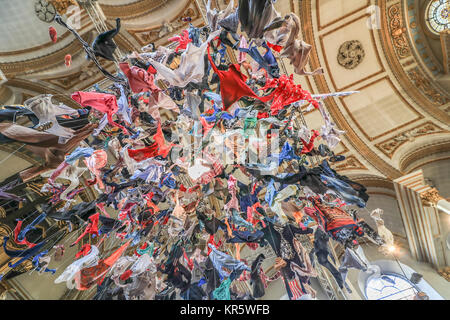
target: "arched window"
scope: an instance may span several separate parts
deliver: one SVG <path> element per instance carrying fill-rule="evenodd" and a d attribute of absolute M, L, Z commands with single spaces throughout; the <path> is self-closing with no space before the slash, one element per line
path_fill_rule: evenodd
<path fill-rule="evenodd" d="M 419 290 L 415 287 L 416 286 L 404 277 L 398 274 L 382 274 L 382 276 L 371 279 L 367 282 L 366 287 L 365 294 L 368 300 L 412 300 L 416 294 Z"/>
<path fill-rule="evenodd" d="M 433 33 L 438 34 L 441 32 L 450 28 L 450 20 L 449 16 L 450 6 L 450 2 L 447 0 L 431 0 L 426 10 L 426 20 L 430 29 Z"/>

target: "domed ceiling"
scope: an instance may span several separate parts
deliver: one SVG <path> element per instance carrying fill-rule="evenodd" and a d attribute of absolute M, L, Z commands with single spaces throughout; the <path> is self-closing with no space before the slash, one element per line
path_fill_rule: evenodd
<path fill-rule="evenodd" d="M 327 108 L 339 128 L 347 132 L 336 152 L 346 156 L 347 160 L 338 164 L 337 169 L 352 177 L 377 185 L 386 185 L 428 157 L 447 160 L 450 156 L 450 84 L 448 72 L 448 30 L 430 37 L 425 12 L 430 0 L 301 0 L 278 0 L 275 5 L 280 14 L 295 12 L 301 19 L 303 40 L 313 45 L 309 69 L 324 68 L 324 75 L 305 77 L 295 75 L 295 81 L 314 93 L 323 93 L 345 91 L 360 91 L 354 95 L 324 100 Z M 58 24 L 40 20 L 34 6 L 44 0 L 23 1 L 7 1 L 3 6 L 0 17 L 5 27 L 0 30 L 0 69 L 4 77 L 0 93 L 0 103 L 19 104 L 31 96 L 45 92 L 57 95 L 57 100 L 75 107 L 69 96 L 71 92 L 88 88 L 104 78 L 87 60 L 81 46 L 69 32 L 60 28 Z M 203 24 L 202 11 L 205 5 L 204 1 L 174 0 L 101 0 L 93 2 L 102 10 L 107 28 L 114 26 L 117 16 L 122 19 L 122 30 L 115 40 L 123 55 L 137 50 L 151 42 L 160 45 L 167 44 L 170 36 L 177 34 L 188 25 L 181 17 L 189 16 L 196 27 Z M 89 43 L 102 28 L 99 23 L 94 24 L 83 6 L 84 1 L 64 0 L 46 0 L 51 3 L 59 2 L 54 8 L 71 21 L 79 21 L 78 32 Z M 306 120 L 311 129 L 318 129 L 322 123 L 319 111 L 306 111 Z M 55 45 L 49 40 L 48 29 L 51 25 L 57 29 L 59 40 Z M 102 60 L 106 70 L 114 73 L 117 69 L 114 63 Z M 69 69 L 64 64 L 64 56 L 70 52 L 74 61 Z M 212 6 L 224 8 L 229 1 L 212 0 Z M 287 73 L 294 73 L 288 61 L 283 61 Z"/>

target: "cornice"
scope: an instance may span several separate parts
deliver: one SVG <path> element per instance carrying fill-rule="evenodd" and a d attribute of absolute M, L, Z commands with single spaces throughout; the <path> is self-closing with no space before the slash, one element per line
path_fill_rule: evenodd
<path fill-rule="evenodd" d="M 12 78 L 18 75 L 24 74 L 28 74 L 33 73 L 38 71 L 42 71 L 50 69 L 56 65 L 64 63 L 64 58 L 67 53 L 71 53 L 72 56 L 74 56 L 83 50 L 82 44 L 77 40 L 74 39 L 71 43 L 64 47 L 56 51 L 41 57 L 30 59 L 29 60 L 6 63 L 1 63 L 0 68 L 3 72 L 7 78 Z M 92 41 L 93 37 L 92 33 L 90 33 L 86 36 L 85 41 L 90 42 Z"/>
<path fill-rule="evenodd" d="M 46 86 L 40 83 L 33 82 L 28 80 L 18 78 L 14 78 L 7 81 L 4 85 L 8 86 L 31 91 L 40 94 L 50 94 L 57 95 L 57 99 L 68 106 L 78 110 L 80 107 L 75 101 L 71 99 L 69 95 L 67 95 L 62 92 Z"/>
<path fill-rule="evenodd" d="M 395 191 L 393 182 L 387 179 L 378 177 L 370 176 L 360 176 L 356 177 L 352 177 L 351 179 L 356 182 L 363 184 L 366 187 L 371 187 L 388 189 L 394 191 Z"/>
<path fill-rule="evenodd" d="M 399 133 L 395 136 L 376 144 L 376 147 L 387 156 L 392 159 L 396 151 L 404 144 L 410 141 L 414 141 L 416 138 L 429 135 L 443 133 L 448 133 L 449 131 L 441 128 L 432 122 L 430 121 L 420 125 L 407 130 L 403 131 Z M 426 146 L 422 148 L 426 148 Z"/>
<path fill-rule="evenodd" d="M 424 157 L 434 154 L 444 153 L 450 151 L 450 141 L 443 141 L 445 142 L 440 142 L 417 149 L 409 153 L 403 157 L 400 161 L 400 167 L 402 171 L 407 169 L 410 165 L 421 159 L 424 159 Z M 422 165 L 426 162 L 426 163 L 430 163 L 436 161 L 444 160 L 446 158 L 438 158 L 440 159 L 425 160 L 423 164 L 417 164 L 416 167 Z M 415 170 L 409 169 L 408 172 L 411 172 Z"/>

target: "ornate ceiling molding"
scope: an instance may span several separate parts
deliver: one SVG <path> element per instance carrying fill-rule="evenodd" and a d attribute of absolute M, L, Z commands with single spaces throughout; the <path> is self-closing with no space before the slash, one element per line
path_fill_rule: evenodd
<path fill-rule="evenodd" d="M 382 27 L 378 30 L 385 57 L 395 77 L 405 93 L 414 101 L 426 112 L 439 121 L 450 123 L 450 116 L 438 108 L 443 105 L 437 102 L 436 97 L 438 94 L 442 97 L 440 101 L 449 101 L 449 96 L 442 95 L 436 88 L 428 88 L 427 92 L 424 91 L 424 86 L 420 87 L 416 90 L 416 85 L 404 69 L 402 62 L 410 65 L 417 61 L 411 62 L 409 60 L 401 61 L 402 56 L 398 55 L 399 45 L 398 38 L 406 26 L 402 21 L 401 10 L 401 6 L 399 2 L 388 6 L 386 0 L 377 0 L 377 4 L 380 9 L 380 18 Z M 411 51 L 411 48 L 401 40 L 402 46 L 407 45 Z M 420 74 L 426 79 L 421 71 Z M 423 79 L 422 83 L 427 83 Z M 434 93 L 430 94 L 430 90 Z M 391 26 L 397 26 L 394 28 Z"/>
<path fill-rule="evenodd" d="M 115 18 L 119 17 L 121 18 L 130 19 L 140 17 L 145 15 L 161 7 L 169 2 L 169 0 L 141 0 L 130 4 L 122 5 L 112 5 L 100 4 L 101 9 L 107 18 Z"/>
<path fill-rule="evenodd" d="M 401 16 L 400 6 L 392 5 L 394 6 L 389 7 L 387 14 L 388 14 L 390 35 L 392 36 L 392 41 L 396 51 L 398 55 L 401 59 L 411 56 L 411 50 L 407 39 L 406 32 L 407 30 L 403 22 L 402 15 Z"/>
<path fill-rule="evenodd" d="M 64 75 L 57 77 L 42 79 L 42 80 L 58 87 L 70 93 L 72 91 L 83 90 L 87 88 L 104 79 L 103 75 L 99 73 L 97 68 L 93 62 L 88 62 L 81 67 L 80 70 L 73 73 Z M 114 62 L 110 61 L 106 61 L 102 66 L 109 71 L 115 71 L 115 66 Z"/>
<path fill-rule="evenodd" d="M 432 122 L 427 122 L 420 125 L 410 129 L 404 131 L 395 136 L 377 144 L 375 146 L 387 156 L 392 159 L 396 151 L 404 144 L 408 142 L 414 141 L 416 138 L 433 134 L 444 133 L 450 132 L 439 127 Z"/>
<path fill-rule="evenodd" d="M 363 46 L 359 40 L 353 40 L 345 42 L 340 46 L 337 59 L 338 59 L 338 63 L 342 66 L 347 69 L 353 69 L 357 67 L 363 60 L 365 56 L 365 52 Z"/>
<path fill-rule="evenodd" d="M 81 52 L 83 48 L 81 44 L 78 40 L 75 40 L 66 46 L 56 51 L 44 56 L 32 59 L 27 60 L 8 63 L 0 63 L 0 69 L 2 70 L 6 77 L 10 79 L 19 75 L 26 74 L 34 73 L 38 71 L 42 71 L 50 69 L 55 66 L 59 64 L 60 65 L 64 63 L 64 58 L 67 53 L 71 53 L 72 57 Z M 90 32 L 85 39 L 88 43 L 92 41 L 94 36 Z"/>
<path fill-rule="evenodd" d="M 412 52 L 416 59 L 421 62 L 424 67 L 434 76 L 438 76 L 442 71 L 442 63 L 440 63 L 432 51 L 428 46 L 426 37 L 437 39 L 440 39 L 430 31 L 429 31 L 425 21 L 425 1 L 417 0 L 405 0 L 401 3 L 403 8 L 403 14 L 408 24 L 408 40 L 413 49 Z"/>
<path fill-rule="evenodd" d="M 4 84 L 7 86 L 13 87 L 30 91 L 40 94 L 52 94 L 56 96 L 55 99 L 60 101 L 70 107 L 77 109 L 81 108 L 75 101 L 70 98 L 70 96 L 62 92 L 49 87 L 42 84 L 23 79 L 16 78 L 9 80 Z"/>
<path fill-rule="evenodd" d="M 417 149 L 410 152 L 406 155 L 400 160 L 400 167 L 402 171 L 413 172 L 416 168 L 425 164 L 446 159 L 447 157 L 435 159 L 427 160 L 422 161 L 424 162 L 419 162 L 419 160 L 423 159 L 427 156 L 434 155 L 432 154 L 448 153 L 450 150 L 450 141 L 446 141 L 444 142 L 439 142 L 423 147 Z M 416 163 L 415 168 L 408 169 L 413 163 Z"/>
<path fill-rule="evenodd" d="M 346 120 L 339 108 L 334 99 L 326 99 L 325 102 L 328 110 L 335 121 L 339 128 L 346 131 L 346 135 L 349 141 L 360 154 L 364 158 L 379 171 L 391 179 L 402 176 L 401 172 L 383 160 L 373 151 L 366 145 Z M 306 42 L 312 44 L 312 50 L 310 56 L 310 64 L 312 70 L 320 67 L 319 59 L 315 42 L 314 32 L 312 26 L 312 0 L 304 0 L 300 2 L 300 10 L 299 14 L 301 19 L 303 35 Z M 330 92 L 330 89 L 323 74 L 313 77 L 320 92 Z"/>
<path fill-rule="evenodd" d="M 449 98 L 437 92 L 434 88 L 432 84 L 420 71 L 418 65 L 416 67 L 408 71 L 407 74 L 416 87 L 432 102 L 437 105 L 443 105 L 447 104 L 450 100 Z"/>
<path fill-rule="evenodd" d="M 352 177 L 352 180 L 362 184 L 366 187 L 382 188 L 387 189 L 394 191 L 395 191 L 393 182 L 387 179 L 382 178 L 373 176 L 359 176 L 357 177 Z"/>
<path fill-rule="evenodd" d="M 347 157 L 344 161 L 340 162 L 333 166 L 336 170 L 342 171 L 351 170 L 369 170 L 353 155 L 351 155 Z"/>
<path fill-rule="evenodd" d="M 184 16 L 189 16 L 192 18 L 192 22 L 202 17 L 200 11 L 200 9 L 195 1 L 191 2 L 188 2 L 184 8 L 174 17 L 170 21 L 169 23 L 173 29 L 173 30 L 165 34 L 161 34 L 161 31 L 164 26 L 163 25 L 159 25 L 148 28 L 142 29 L 129 29 L 128 31 L 137 41 L 141 46 L 145 46 L 149 43 L 159 40 L 166 35 L 176 33 L 186 27 L 190 23 L 179 20 Z M 164 39 L 162 44 L 167 44 L 169 40 Z"/>
<path fill-rule="evenodd" d="M 76 0 L 46 0 L 53 5 L 58 13 L 58 14 L 63 15 L 66 13 L 68 8 L 72 6 L 78 6 Z"/>

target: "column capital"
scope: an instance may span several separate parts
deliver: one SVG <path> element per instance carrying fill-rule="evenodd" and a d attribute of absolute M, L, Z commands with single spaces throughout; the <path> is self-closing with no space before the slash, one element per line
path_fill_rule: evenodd
<path fill-rule="evenodd" d="M 439 201 L 445 199 L 441 196 L 440 196 L 439 192 L 436 188 L 432 188 L 420 194 L 420 198 L 422 199 L 422 204 L 425 206 L 436 206 Z"/>

